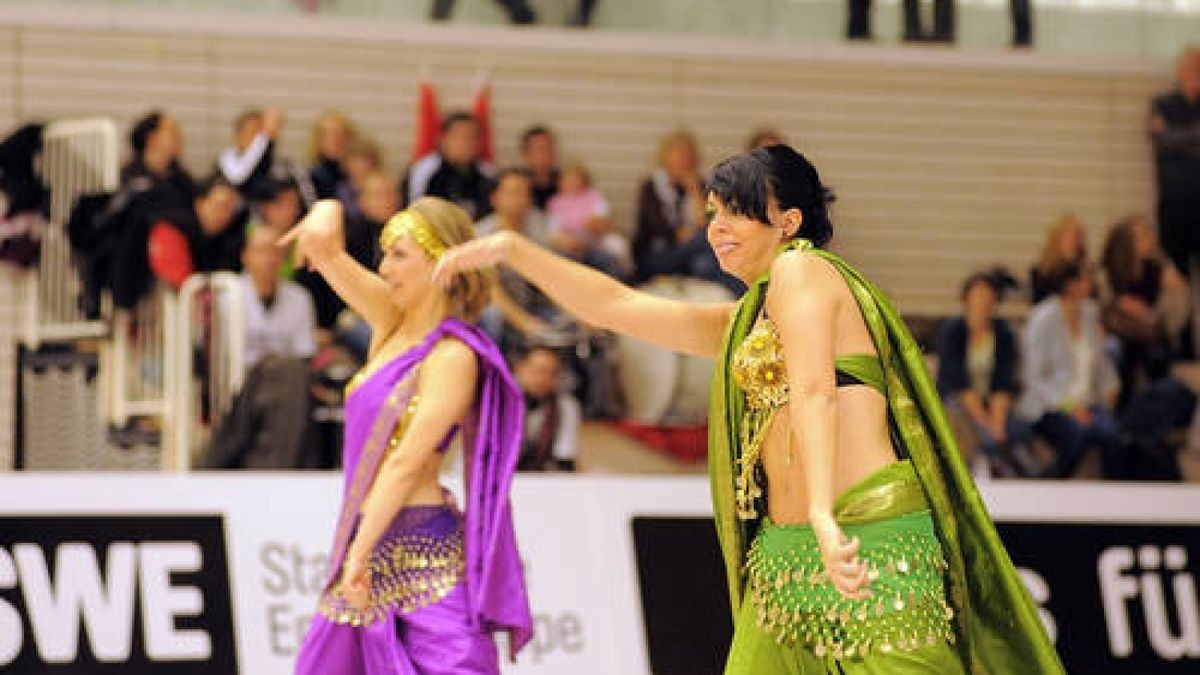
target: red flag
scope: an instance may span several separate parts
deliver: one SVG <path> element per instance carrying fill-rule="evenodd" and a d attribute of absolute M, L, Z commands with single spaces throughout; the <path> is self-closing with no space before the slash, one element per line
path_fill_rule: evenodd
<path fill-rule="evenodd" d="M 478 122 L 481 130 L 480 147 L 480 157 L 487 162 L 493 162 L 495 157 L 490 102 L 490 78 L 488 73 L 483 72 L 477 81 L 472 108 L 472 113 Z"/>
<path fill-rule="evenodd" d="M 411 160 L 415 161 L 436 150 L 439 142 L 441 122 L 441 118 L 438 107 L 436 92 L 431 82 L 425 76 L 421 76 L 418 83 L 418 94 L 414 142 Z"/>

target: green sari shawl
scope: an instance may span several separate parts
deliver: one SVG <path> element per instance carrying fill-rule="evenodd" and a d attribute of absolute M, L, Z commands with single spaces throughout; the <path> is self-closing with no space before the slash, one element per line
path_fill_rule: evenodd
<path fill-rule="evenodd" d="M 1038 612 L 999 538 L 959 452 L 938 395 L 927 374 L 921 352 L 891 302 L 870 282 L 841 258 L 804 240 L 794 240 L 780 248 L 780 254 L 792 251 L 815 255 L 833 265 L 845 280 L 860 309 L 884 367 L 889 410 L 903 447 L 897 450 L 910 457 L 928 501 L 938 535 L 949 565 L 947 580 L 949 598 L 956 611 L 955 627 L 960 651 L 972 674 L 1060 674 L 1065 672 L 1039 618 Z M 716 525 L 726 568 L 730 598 L 736 618 L 745 588 L 744 566 L 750 542 L 761 523 L 738 520 L 734 494 L 745 396 L 730 373 L 733 353 L 752 328 L 766 295 L 770 274 L 764 274 L 751 286 L 738 305 L 725 337 L 714 374 L 709 433 L 709 469 Z"/>

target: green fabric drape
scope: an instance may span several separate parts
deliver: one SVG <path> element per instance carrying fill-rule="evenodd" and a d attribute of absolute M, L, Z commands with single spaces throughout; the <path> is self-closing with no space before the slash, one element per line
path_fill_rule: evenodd
<path fill-rule="evenodd" d="M 1045 631 L 1035 607 L 1000 540 L 960 454 L 937 393 L 929 379 L 920 350 L 889 300 L 856 270 L 839 257 L 804 240 L 794 240 L 781 247 L 780 254 L 792 252 L 815 255 L 831 264 L 843 276 L 861 311 L 884 368 L 889 409 L 902 446 L 899 451 L 910 458 L 926 495 L 949 567 L 946 585 L 955 610 L 959 649 L 972 674 L 1057 674 L 1065 672 Z M 744 396 L 731 374 L 732 355 L 752 327 L 766 296 L 769 274 L 764 274 L 749 288 L 736 309 L 718 359 L 713 380 L 709 438 L 709 468 L 716 525 L 727 572 L 727 583 L 736 621 L 744 591 L 743 567 L 748 547 L 760 523 L 738 520 L 734 496 Z"/>

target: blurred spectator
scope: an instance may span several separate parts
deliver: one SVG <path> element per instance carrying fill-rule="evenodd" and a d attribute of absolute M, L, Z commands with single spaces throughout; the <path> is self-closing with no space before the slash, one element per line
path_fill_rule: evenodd
<path fill-rule="evenodd" d="M 1142 216 L 1133 216 L 1116 223 L 1110 231 L 1104 246 L 1102 262 L 1111 294 L 1102 316 L 1105 328 L 1119 340 L 1120 350 L 1117 360 L 1122 389 L 1118 409 L 1123 411 L 1129 398 L 1152 381 L 1167 375 L 1171 358 L 1172 336 L 1177 336 L 1187 319 L 1187 284 L 1172 263 L 1164 259 L 1159 251 L 1152 226 Z"/>
<path fill-rule="evenodd" d="M 1010 13 L 1012 21 L 1012 47 L 1031 47 L 1033 43 L 1032 10 L 1032 0 L 1010 0 Z"/>
<path fill-rule="evenodd" d="M 549 217 L 551 238 L 565 243 L 562 247 L 580 259 L 593 261 L 594 266 L 624 277 L 633 273 L 632 260 L 629 242 L 624 236 L 614 230 L 609 203 L 593 185 L 588 170 L 582 164 L 570 164 L 563 169 L 560 176 L 558 193 L 549 200 L 547 211 Z"/>
<path fill-rule="evenodd" d="M 44 125 L 40 123 L 30 123 L 22 126 L 0 141 L 0 261 L 28 267 L 37 263 L 40 250 L 40 239 L 45 229 L 49 206 L 49 191 L 42 181 L 38 167 L 42 152 L 42 136 Z"/>
<path fill-rule="evenodd" d="M 581 409 L 574 397 L 560 390 L 560 382 L 564 365 L 557 351 L 543 346 L 534 346 L 518 356 L 514 364 L 514 375 L 525 396 L 526 406 L 522 452 L 518 465 L 519 470 L 532 471 L 562 470 L 573 471 L 576 467 Z"/>
<path fill-rule="evenodd" d="M 765 127 L 760 127 L 752 132 L 749 136 L 746 143 L 746 151 L 749 152 L 758 148 L 787 143 L 783 134 L 774 129 Z"/>
<path fill-rule="evenodd" d="M 492 170 L 481 158 L 481 126 L 474 116 L 465 112 L 453 112 L 446 116 L 442 125 L 439 149 L 413 163 L 404 178 L 401 190 L 402 204 L 408 204 L 422 196 L 430 195 L 444 198 L 457 204 L 475 221 L 487 214 L 489 206 L 489 184 Z"/>
<path fill-rule="evenodd" d="M 633 243 L 637 281 L 644 282 L 658 275 L 689 276 L 719 281 L 736 293 L 741 291 L 740 283 L 721 272 L 717 260 L 706 239 L 704 230 L 706 198 L 704 184 L 699 172 L 699 153 L 694 136 L 687 131 L 676 131 L 664 137 L 659 145 L 658 166 L 640 187 L 637 214 L 637 228 Z"/>
<path fill-rule="evenodd" d="M 529 4 L 527 0 L 494 0 L 504 11 L 512 24 L 523 25 L 536 23 L 537 13 Z M 573 12 L 567 17 L 567 26 L 584 27 L 590 26 L 597 0 L 579 0 Z M 431 18 L 436 21 L 445 21 L 450 19 L 457 0 L 434 0 L 431 10 Z"/>
<path fill-rule="evenodd" d="M 1161 244 L 1177 268 L 1185 274 L 1191 275 L 1192 260 L 1200 250 L 1200 47 L 1189 47 L 1179 57 L 1177 63 L 1177 88 L 1155 98 L 1152 104 L 1149 122 L 1150 134 L 1155 156 L 1158 192 L 1158 216 Z"/>
<path fill-rule="evenodd" d="M 357 216 L 348 218 L 346 224 L 346 250 L 361 264 L 369 269 L 375 269 L 378 263 L 379 239 L 384 224 L 399 210 L 395 179 L 390 175 L 381 171 L 375 171 L 368 174 L 362 179 L 359 197 L 360 211 Z"/>
<path fill-rule="evenodd" d="M 1007 273 L 997 272 L 972 274 L 964 283 L 960 297 L 964 311 L 962 316 L 949 319 L 942 327 L 937 342 L 938 367 L 937 386 L 952 419 L 960 423 L 956 428 L 970 430 L 970 437 L 961 439 L 964 451 L 976 445 L 988 462 L 992 473 L 999 476 L 1034 475 L 1040 471 L 1029 450 L 1033 439 L 1031 427 L 1011 412 L 1017 389 L 1017 352 L 1016 339 L 1007 321 L 995 314 L 1003 295 Z"/>
<path fill-rule="evenodd" d="M 310 165 L 310 178 L 318 199 L 336 198 L 338 185 L 346 178 L 344 166 L 347 150 L 357 137 L 357 132 L 353 124 L 341 112 L 327 111 L 320 116 L 314 124 L 310 141 L 309 157 Z"/>
<path fill-rule="evenodd" d="M 299 190 L 292 180 L 279 180 L 267 179 L 260 185 L 253 199 L 249 229 L 265 228 L 278 237 L 288 232 L 302 218 L 303 210 Z M 295 273 L 295 265 L 291 248 L 287 250 L 281 264 L 280 275 L 282 279 L 292 279 Z"/>
<path fill-rule="evenodd" d="M 1099 309 L 1092 297 L 1092 280 L 1088 271 L 1077 263 L 1065 263 L 1055 273 L 1055 294 L 1039 303 L 1031 312 L 1025 332 L 1023 360 L 1023 391 L 1016 412 L 1054 447 L 1057 457 L 1054 475 L 1061 478 L 1071 477 L 1085 453 L 1094 448 L 1100 448 L 1104 477 L 1119 478 L 1126 475 L 1126 463 L 1118 424 L 1113 414 L 1119 391 L 1118 375 L 1105 351 Z"/>
<path fill-rule="evenodd" d="M 1048 232 L 1038 261 L 1030 270 L 1030 286 L 1031 302 L 1036 305 L 1051 295 L 1056 271 L 1064 264 L 1070 263 L 1086 266 L 1086 241 L 1083 223 L 1073 214 L 1063 214 Z"/>
<path fill-rule="evenodd" d="M 557 143 L 554 133 L 548 128 L 541 126 L 535 126 L 528 129 L 522 134 L 520 146 L 522 167 L 529 173 L 533 183 L 534 204 L 541 209 L 547 209 L 549 200 L 559 191 L 559 170 L 557 158 Z"/>
<path fill-rule="evenodd" d="M 283 116 L 280 110 L 272 108 L 265 111 L 254 109 L 247 110 L 238 115 L 234 124 L 234 145 L 222 151 L 218 157 L 217 170 L 227 182 L 239 190 L 245 196 L 250 195 L 267 176 L 274 160 L 274 146 L 283 122 Z"/>
<path fill-rule="evenodd" d="M 256 228 L 248 234 L 245 248 L 242 255 L 243 271 L 241 278 L 244 306 L 241 310 L 245 318 L 245 361 L 248 368 L 254 367 L 264 356 L 271 354 L 309 359 L 315 352 L 315 311 L 312 299 L 307 291 L 296 283 L 281 279 L 281 270 L 285 257 L 285 249 L 275 245 L 279 235 L 267 228 Z"/>
<path fill-rule="evenodd" d="M 213 177 L 201 185 L 191 209 L 166 213 L 151 226 L 146 246 L 149 269 L 155 277 L 177 291 L 191 273 L 207 271 L 234 271 L 240 268 L 240 256 L 245 232 L 231 227 L 240 203 L 237 191 L 218 177 Z M 135 262 L 127 258 L 126 264 Z"/>
<path fill-rule="evenodd" d="M 382 152 L 378 143 L 373 140 L 360 137 L 351 143 L 347 150 L 343 164 L 345 171 L 345 177 L 338 185 L 336 195 L 343 205 L 345 214 L 349 217 L 361 216 L 359 196 L 364 178 L 368 175 L 383 170 Z"/>
<path fill-rule="evenodd" d="M 182 134 L 175 118 L 159 109 L 146 114 L 135 123 L 130 137 L 133 154 L 132 161 L 121 170 L 121 181 L 123 189 L 135 182 L 143 184 L 136 191 L 146 194 L 153 204 L 152 208 L 185 209 L 190 207 L 196 195 L 196 186 L 191 176 L 180 162 L 183 146 Z"/>
<path fill-rule="evenodd" d="M 934 24 L 932 32 L 925 29 L 919 0 L 903 0 L 903 17 L 904 27 L 903 40 L 907 42 L 929 41 L 934 42 L 954 42 L 955 14 L 954 0 L 933 0 L 933 14 Z M 874 40 L 870 25 L 871 0 L 849 0 L 848 11 L 847 38 L 853 40 Z"/>

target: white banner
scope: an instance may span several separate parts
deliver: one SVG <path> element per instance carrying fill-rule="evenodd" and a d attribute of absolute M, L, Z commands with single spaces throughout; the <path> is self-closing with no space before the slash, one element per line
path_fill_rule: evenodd
<path fill-rule="evenodd" d="M 238 672 L 248 675 L 286 675 L 316 604 L 340 493 L 340 479 L 332 474 L 77 474 L 11 474 L 0 477 L 0 671 L 19 673 L 223 673 L 216 664 L 236 659 Z M 505 672 L 520 675 L 649 673 L 650 661 L 632 518 L 708 517 L 708 480 L 702 477 L 608 477 L 520 475 L 514 485 L 513 501 L 536 625 L 535 640 Z M 1157 553 L 1131 540 L 1128 561 L 1122 547 L 1107 547 L 1100 556 L 1115 590 L 1097 601 L 1107 618 L 1108 648 L 1112 659 L 1142 655 L 1180 663 L 1200 658 L 1200 625 L 1193 572 L 1200 552 L 1186 542 L 1158 542 Z M 1200 487 L 1038 482 L 984 486 L 993 515 L 1023 537 L 1025 523 L 1184 526 L 1186 534 L 1200 524 Z M 1121 566 L 1162 569 L 1167 597 L 1166 637 L 1156 636 L 1150 609 L 1143 630 L 1136 604 L 1140 599 L 1164 603 L 1148 584 L 1125 589 Z M 1034 570 L 1025 570 L 1039 602 L 1050 603 L 1056 589 Z M 1049 603 L 1043 612 L 1048 623 L 1061 626 L 1079 618 L 1054 616 Z"/>

